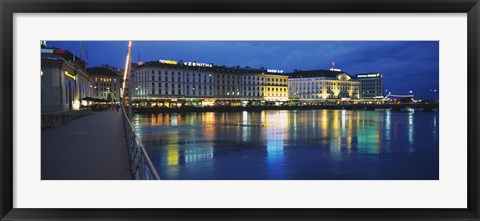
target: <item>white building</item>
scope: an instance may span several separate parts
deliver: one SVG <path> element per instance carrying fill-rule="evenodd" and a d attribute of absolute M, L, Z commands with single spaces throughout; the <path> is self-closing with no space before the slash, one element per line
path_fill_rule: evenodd
<path fill-rule="evenodd" d="M 353 80 L 351 76 L 345 72 L 328 70 L 313 70 L 311 71 L 297 71 L 289 75 L 288 86 L 290 99 L 307 100 L 316 100 L 341 99 L 359 99 L 359 82 Z"/>
<path fill-rule="evenodd" d="M 145 66 L 139 66 L 135 71 L 133 77 L 133 86 L 135 90 L 134 98 L 139 99 L 170 98 L 197 97 L 214 97 L 214 77 L 211 72 L 198 70 L 184 70 L 176 68 L 167 67 Z"/>
<path fill-rule="evenodd" d="M 137 66 L 129 80 L 129 90 L 134 92 L 132 98 L 138 101 L 166 100 L 175 101 L 180 100 L 192 102 L 198 101 L 204 104 L 212 105 L 216 102 L 228 101 L 229 105 L 239 105 L 242 101 L 247 100 L 284 101 L 288 100 L 287 82 L 288 76 L 276 74 L 271 74 L 264 70 L 256 70 L 248 68 L 217 66 L 207 63 L 188 62 L 167 60 L 160 60 L 157 62 L 149 62 Z"/>

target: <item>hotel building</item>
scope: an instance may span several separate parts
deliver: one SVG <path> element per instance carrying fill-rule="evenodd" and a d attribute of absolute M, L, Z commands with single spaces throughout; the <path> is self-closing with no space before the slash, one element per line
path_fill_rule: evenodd
<path fill-rule="evenodd" d="M 208 63 L 189 62 L 166 60 L 161 60 L 143 63 L 137 66 L 129 79 L 129 90 L 133 92 L 132 97 L 133 101 L 164 101 L 175 102 L 178 107 L 179 103 L 183 104 L 200 105 L 213 105 L 217 103 L 226 103 L 232 105 L 239 105 L 251 102 L 272 101 L 276 102 L 288 100 L 288 76 L 277 73 L 269 73 L 274 70 L 233 67 L 218 66 Z M 164 102 L 163 105 L 168 105 Z"/>
<path fill-rule="evenodd" d="M 290 99 L 295 100 L 320 100 L 318 101 L 337 99 L 359 99 L 359 82 L 355 81 L 349 74 L 336 69 L 334 70 L 321 70 L 299 71 L 289 74 L 288 85 Z"/>
<path fill-rule="evenodd" d="M 384 85 L 383 80 L 383 76 L 379 73 L 361 73 L 363 74 L 358 74 L 355 76 L 355 80 L 359 82 L 360 82 L 360 98 L 367 98 L 365 99 L 374 98 L 383 98 Z"/>

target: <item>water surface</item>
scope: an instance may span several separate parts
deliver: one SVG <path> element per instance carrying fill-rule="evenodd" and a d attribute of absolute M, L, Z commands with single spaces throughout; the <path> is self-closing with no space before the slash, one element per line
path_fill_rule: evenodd
<path fill-rule="evenodd" d="M 438 112 L 413 112 L 338 110 L 264 110 L 266 111 L 242 112 L 165 113 L 153 114 L 136 114 L 133 118 L 133 124 L 138 134 L 162 179 L 199 180 L 381 180 L 425 180 L 438 179 L 439 167 L 438 130 L 439 132 Z"/>

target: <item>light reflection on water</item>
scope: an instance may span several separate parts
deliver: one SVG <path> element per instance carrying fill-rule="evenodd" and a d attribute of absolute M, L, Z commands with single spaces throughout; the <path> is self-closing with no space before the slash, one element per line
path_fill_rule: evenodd
<path fill-rule="evenodd" d="M 138 134 L 145 146 L 162 179 L 301 179 L 334 179 L 338 180 L 353 179 L 438 179 L 438 113 L 377 111 L 335 110 L 267 110 L 269 111 L 243 112 L 167 113 L 135 115 L 133 121 Z"/>

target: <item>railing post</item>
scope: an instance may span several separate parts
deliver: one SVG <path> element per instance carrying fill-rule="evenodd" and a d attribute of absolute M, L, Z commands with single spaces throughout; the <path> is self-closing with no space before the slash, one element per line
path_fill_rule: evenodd
<path fill-rule="evenodd" d="M 124 128 L 126 136 L 127 148 L 128 149 L 131 163 L 132 173 L 135 179 L 154 179 L 159 180 L 160 178 L 147 153 L 143 145 L 138 138 L 126 112 L 123 106 L 122 108 L 123 117 L 124 123 Z"/>

